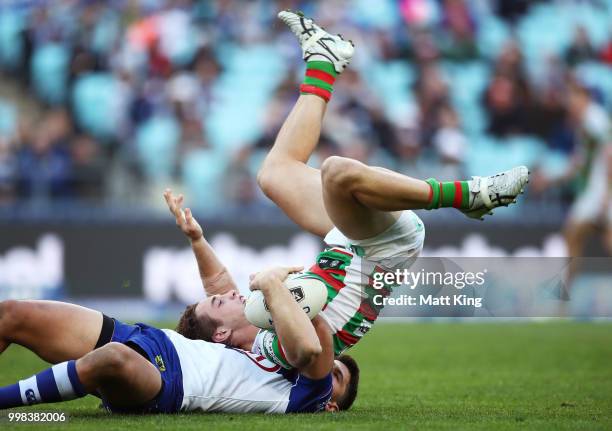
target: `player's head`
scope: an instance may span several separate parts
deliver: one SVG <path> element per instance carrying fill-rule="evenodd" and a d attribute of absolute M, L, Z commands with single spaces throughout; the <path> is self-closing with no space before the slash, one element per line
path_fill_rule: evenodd
<path fill-rule="evenodd" d="M 245 298 L 233 290 L 223 294 L 210 296 L 199 302 L 188 306 L 181 317 L 177 327 L 177 332 L 190 339 L 199 339 L 207 341 L 228 344 L 232 344 L 232 336 L 242 329 L 252 326 L 248 321 L 244 313 Z"/>
<path fill-rule="evenodd" d="M 347 355 L 340 355 L 334 362 L 334 367 L 332 373 L 333 387 L 332 396 L 326 407 L 326 411 L 332 411 L 347 410 L 351 407 L 357 396 L 360 370 L 355 360 L 351 357 Z"/>

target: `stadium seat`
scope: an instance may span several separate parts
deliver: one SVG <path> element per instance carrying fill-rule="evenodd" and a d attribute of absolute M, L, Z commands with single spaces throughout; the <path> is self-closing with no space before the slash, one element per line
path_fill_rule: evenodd
<path fill-rule="evenodd" d="M 501 140 L 485 135 L 472 138 L 471 144 L 468 148 L 468 156 L 466 159 L 466 167 L 468 172 L 480 175 L 489 175 L 506 170 L 518 165 L 523 165 L 532 166 L 545 152 L 545 144 L 541 141 L 535 138 L 524 136 L 518 136 Z"/>
<path fill-rule="evenodd" d="M 0 9 L 0 65 L 12 69 L 16 68 L 21 60 L 23 52 L 23 46 L 20 34 L 23 28 L 24 24 L 23 16 L 19 13 L 10 9 Z"/>
<path fill-rule="evenodd" d="M 222 186 L 223 182 L 223 175 L 227 167 L 227 160 L 224 153 L 218 151 L 203 149 L 198 149 L 190 152 L 184 157 L 181 168 L 181 176 L 194 207 L 200 212 L 209 213 L 216 211 L 224 201 Z"/>
<path fill-rule="evenodd" d="M 75 114 L 78 124 L 84 129 L 93 135 L 103 140 L 107 140 L 116 137 L 125 114 L 122 108 L 124 104 L 123 98 L 118 81 L 113 75 L 106 73 L 90 73 L 80 77 L 74 85 L 72 100 Z"/>
<path fill-rule="evenodd" d="M 0 98 L 0 135 L 5 136 L 11 136 L 15 133 L 17 125 L 17 113 L 15 107 L 7 101 Z"/>
<path fill-rule="evenodd" d="M 414 97 L 411 88 L 416 78 L 416 74 L 410 63 L 401 60 L 386 62 L 376 62 L 361 72 L 363 77 L 370 86 L 370 89 L 376 93 L 380 98 L 383 104 L 387 115 L 396 120 L 399 120 L 398 114 L 405 113 L 407 109 L 406 105 L 414 104 Z"/>
<path fill-rule="evenodd" d="M 508 26 L 502 19 L 494 15 L 486 15 L 479 21 L 477 35 L 477 41 L 480 53 L 485 57 L 489 59 L 496 59 L 506 42 L 511 39 L 512 35 Z"/>
<path fill-rule="evenodd" d="M 120 33 L 120 18 L 114 13 L 107 11 L 97 23 L 93 31 L 91 45 L 93 51 L 99 55 L 108 55 L 112 50 Z"/>
<path fill-rule="evenodd" d="M 358 0 L 354 2 L 352 15 L 357 23 L 365 27 L 387 30 L 396 26 L 401 23 L 400 16 L 397 12 L 396 8 L 397 8 L 396 2 L 391 0 L 377 0 L 376 7 L 372 7 L 371 0 Z"/>
<path fill-rule="evenodd" d="M 139 160 L 144 173 L 149 179 L 157 183 L 167 181 L 172 175 L 175 166 L 177 154 L 177 149 L 180 137 L 180 127 L 174 118 L 165 116 L 154 116 L 139 127 L 136 133 L 136 146 Z"/>
<path fill-rule="evenodd" d="M 585 63 L 578 66 L 576 70 L 577 75 L 590 87 L 599 90 L 604 97 L 606 106 L 610 109 L 612 109 L 612 67 L 601 63 L 593 62 Z"/>
<path fill-rule="evenodd" d="M 33 55 L 31 66 L 31 73 L 32 83 L 36 91 L 39 98 L 50 105 L 58 105 L 64 102 L 66 97 L 66 84 L 68 73 L 69 52 L 65 45 L 56 43 L 48 43 L 37 48 Z"/>
<path fill-rule="evenodd" d="M 551 177 L 557 177 L 563 175 L 569 167 L 570 161 L 570 157 L 564 152 L 561 151 L 547 150 L 538 161 L 538 166 L 546 176 Z"/>
<path fill-rule="evenodd" d="M 228 150 L 236 149 L 258 137 L 262 130 L 261 118 L 263 110 L 283 76 L 287 66 L 282 59 L 276 54 L 272 45 L 255 45 L 244 47 L 228 47 L 222 60 L 226 70 L 215 85 L 214 92 L 215 98 L 218 102 L 212 112 L 205 119 L 212 144 L 215 148 Z"/>
<path fill-rule="evenodd" d="M 530 72 L 536 78 L 540 75 L 545 64 L 541 59 L 551 54 L 562 56 L 570 45 L 573 38 L 576 27 L 580 25 L 586 29 L 593 45 L 600 48 L 610 37 L 612 17 L 612 7 L 597 7 L 584 2 L 559 5 L 546 3 L 533 6 L 530 13 L 523 18 L 518 25 L 517 32 L 522 45 Z"/>

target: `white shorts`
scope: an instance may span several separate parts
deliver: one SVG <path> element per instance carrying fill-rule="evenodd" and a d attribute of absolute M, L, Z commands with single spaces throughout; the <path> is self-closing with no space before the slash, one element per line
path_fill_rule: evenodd
<path fill-rule="evenodd" d="M 579 223 L 603 223 L 607 225 L 612 225 L 612 198 L 605 202 L 606 198 L 605 188 L 600 185 L 595 185 L 587 188 L 575 201 L 572 205 L 569 213 L 569 217 L 572 222 Z"/>
<path fill-rule="evenodd" d="M 379 263 L 396 258 L 410 258 L 418 256 L 423 247 L 425 235 L 425 228 L 421 219 L 412 211 L 406 209 L 400 216 L 396 222 L 384 232 L 371 238 L 359 240 L 353 240 L 348 238 L 337 228 L 332 229 L 326 236 L 324 240 L 329 246 L 340 246 L 345 248 L 354 250 L 361 258 L 374 262 Z"/>

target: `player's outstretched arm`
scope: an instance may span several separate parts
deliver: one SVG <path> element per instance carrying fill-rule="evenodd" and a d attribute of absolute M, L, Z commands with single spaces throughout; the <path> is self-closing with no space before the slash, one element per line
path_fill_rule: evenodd
<path fill-rule="evenodd" d="M 322 350 L 318 335 L 308 317 L 293 298 L 290 292 L 282 283 L 290 273 L 301 270 L 301 267 L 278 267 L 265 270 L 252 276 L 250 284 L 250 290 L 261 290 L 264 296 L 274 323 L 274 327 L 283 346 L 288 362 L 296 368 L 301 369 L 309 365 Z"/>
<path fill-rule="evenodd" d="M 164 193 L 164 197 L 171 213 L 174 215 L 177 225 L 189 240 L 197 262 L 200 275 L 206 295 L 210 296 L 218 294 L 223 294 L 232 290 L 237 290 L 236 284 L 231 276 L 210 245 L 203 236 L 203 230 L 197 221 L 193 216 L 189 208 L 182 209 L 182 204 L 184 199 L 183 195 L 175 197 L 170 189 L 166 189 Z"/>

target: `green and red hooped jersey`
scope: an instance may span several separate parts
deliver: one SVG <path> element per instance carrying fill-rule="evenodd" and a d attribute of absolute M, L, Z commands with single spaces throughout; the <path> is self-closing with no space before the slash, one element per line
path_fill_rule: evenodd
<path fill-rule="evenodd" d="M 392 292 L 390 287 L 377 288 L 372 287 L 373 273 L 385 271 L 374 263 L 361 258 L 360 247 L 353 247 L 349 250 L 341 247 L 332 247 L 319 254 L 316 263 L 304 274 L 318 279 L 324 283 L 327 289 L 327 302 L 320 314 L 334 331 L 333 340 L 335 355 L 339 355 L 354 345 L 369 331 L 382 309 L 382 305 L 375 305 L 374 296 L 387 297 Z M 264 355 L 269 360 L 285 368 L 292 368 L 286 359 L 283 349 L 276 333 L 271 330 L 260 330 L 253 345 L 253 352 Z"/>

